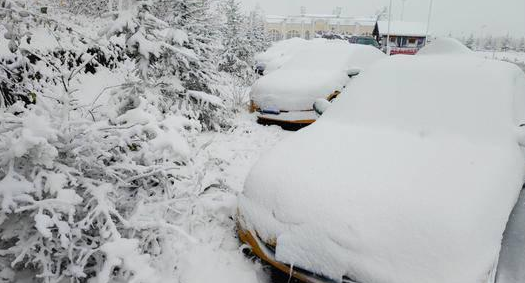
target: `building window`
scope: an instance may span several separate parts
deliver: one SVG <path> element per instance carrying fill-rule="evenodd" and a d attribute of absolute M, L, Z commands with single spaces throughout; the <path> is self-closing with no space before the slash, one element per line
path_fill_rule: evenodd
<path fill-rule="evenodd" d="M 309 40 L 310 38 L 310 31 L 306 30 L 308 31 L 305 31 L 304 39 Z"/>
<path fill-rule="evenodd" d="M 295 30 L 291 30 L 287 32 L 286 37 L 288 39 L 293 38 L 300 37 L 300 35 L 299 31 Z"/>
<path fill-rule="evenodd" d="M 278 41 L 282 39 L 282 35 L 281 34 L 278 30 L 273 29 L 269 31 L 269 36 L 272 41 Z"/>

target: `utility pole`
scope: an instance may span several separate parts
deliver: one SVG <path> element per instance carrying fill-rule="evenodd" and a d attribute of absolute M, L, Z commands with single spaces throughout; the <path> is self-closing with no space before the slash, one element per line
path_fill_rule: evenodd
<path fill-rule="evenodd" d="M 388 29 L 387 32 L 386 49 L 386 54 L 389 55 L 390 55 L 390 31 L 391 27 L 392 13 L 392 0 L 390 0 L 389 9 Z"/>
<path fill-rule="evenodd" d="M 425 45 L 427 44 L 429 36 L 429 33 L 431 18 L 433 6 L 433 0 L 430 0 L 428 16 L 427 25 L 425 41 Z"/>

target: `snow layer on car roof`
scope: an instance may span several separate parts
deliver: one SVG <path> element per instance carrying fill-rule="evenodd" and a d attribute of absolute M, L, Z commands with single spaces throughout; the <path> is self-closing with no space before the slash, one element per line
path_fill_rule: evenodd
<path fill-rule="evenodd" d="M 464 45 L 456 39 L 450 38 L 437 38 L 426 46 L 421 49 L 416 55 L 452 55 L 456 54 L 461 55 L 474 55 L 474 53 Z"/>
<path fill-rule="evenodd" d="M 358 77 L 339 100 L 326 114 L 327 119 L 337 118 L 349 123 L 389 127 L 419 133 L 459 134 L 469 138 L 497 139 L 505 136 L 502 132 L 507 133 L 508 128 L 519 125 L 518 120 L 523 120 L 522 105 L 514 102 L 522 101 L 525 94 L 523 72 L 516 66 L 510 63 L 481 59 L 475 56 L 445 56 L 435 55 L 412 58 L 405 56 L 395 56 L 376 65 L 372 75 L 365 75 Z M 512 106 L 520 106 L 514 110 Z M 512 117 L 514 112 L 517 117 Z"/>
<path fill-rule="evenodd" d="M 273 43 L 273 44 L 269 49 L 262 53 L 256 55 L 255 60 L 260 64 L 262 63 L 265 67 L 265 74 L 268 74 L 280 68 L 284 64 L 296 53 L 300 51 L 314 41 L 311 41 L 299 38 L 293 38 Z"/>
<path fill-rule="evenodd" d="M 276 256 L 277 260 L 339 280 L 345 275 L 359 282 L 376 283 L 471 283 L 488 282 L 494 271 L 506 222 L 524 181 L 525 161 L 517 142 L 515 126 L 523 120 L 522 111 L 513 113 L 519 92 L 525 94 L 525 80 L 522 72 L 510 64 L 480 59 L 470 56 L 394 56 L 382 60 L 364 72 L 341 97 L 315 124 L 291 136 L 263 156 L 251 171 L 239 204 L 242 221 L 265 241 L 277 240 Z"/>
<path fill-rule="evenodd" d="M 382 52 L 372 46 L 354 45 L 345 41 L 335 40 L 331 41 L 325 40 L 314 40 L 295 54 L 283 64 L 281 68 L 259 79 L 252 88 L 252 100 L 262 108 L 271 107 L 290 111 L 311 109 L 316 98 L 324 98 L 337 90 L 342 90 L 349 80 L 347 73 L 348 68 L 357 68 L 364 69 L 374 62 L 385 56 Z"/>

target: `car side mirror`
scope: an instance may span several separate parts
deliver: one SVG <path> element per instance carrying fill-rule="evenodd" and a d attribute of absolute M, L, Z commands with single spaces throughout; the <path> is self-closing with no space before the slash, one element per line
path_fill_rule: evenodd
<path fill-rule="evenodd" d="M 525 124 L 523 124 L 518 127 L 518 141 L 520 145 L 520 146 L 525 147 Z"/>
<path fill-rule="evenodd" d="M 352 69 L 348 69 L 347 72 L 348 77 L 350 77 L 351 78 L 356 76 L 360 74 L 361 70 L 358 68 L 350 68 Z"/>
<path fill-rule="evenodd" d="M 322 98 L 315 100 L 313 107 L 314 111 L 320 116 L 331 106 L 331 102 L 330 102 L 327 100 Z"/>

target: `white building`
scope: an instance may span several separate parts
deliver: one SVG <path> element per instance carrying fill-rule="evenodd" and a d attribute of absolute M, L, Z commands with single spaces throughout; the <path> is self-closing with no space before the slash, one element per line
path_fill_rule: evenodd
<path fill-rule="evenodd" d="M 314 38 L 316 34 L 332 33 L 342 35 L 372 35 L 376 22 L 376 18 L 367 18 L 341 17 L 341 8 L 336 8 L 333 14 L 324 15 L 320 14 L 307 14 L 305 8 L 303 7 L 300 15 L 290 16 L 276 16 L 274 15 L 266 17 L 266 29 L 272 40 L 275 41 L 297 37 L 308 39 Z"/>
<path fill-rule="evenodd" d="M 390 22 L 390 27 L 388 21 L 378 21 L 373 31 L 373 34 L 383 47 L 386 47 L 387 37 L 389 37 L 389 43 L 391 54 L 414 54 L 427 43 L 427 25 L 424 23 L 416 22 L 394 21 Z"/>

